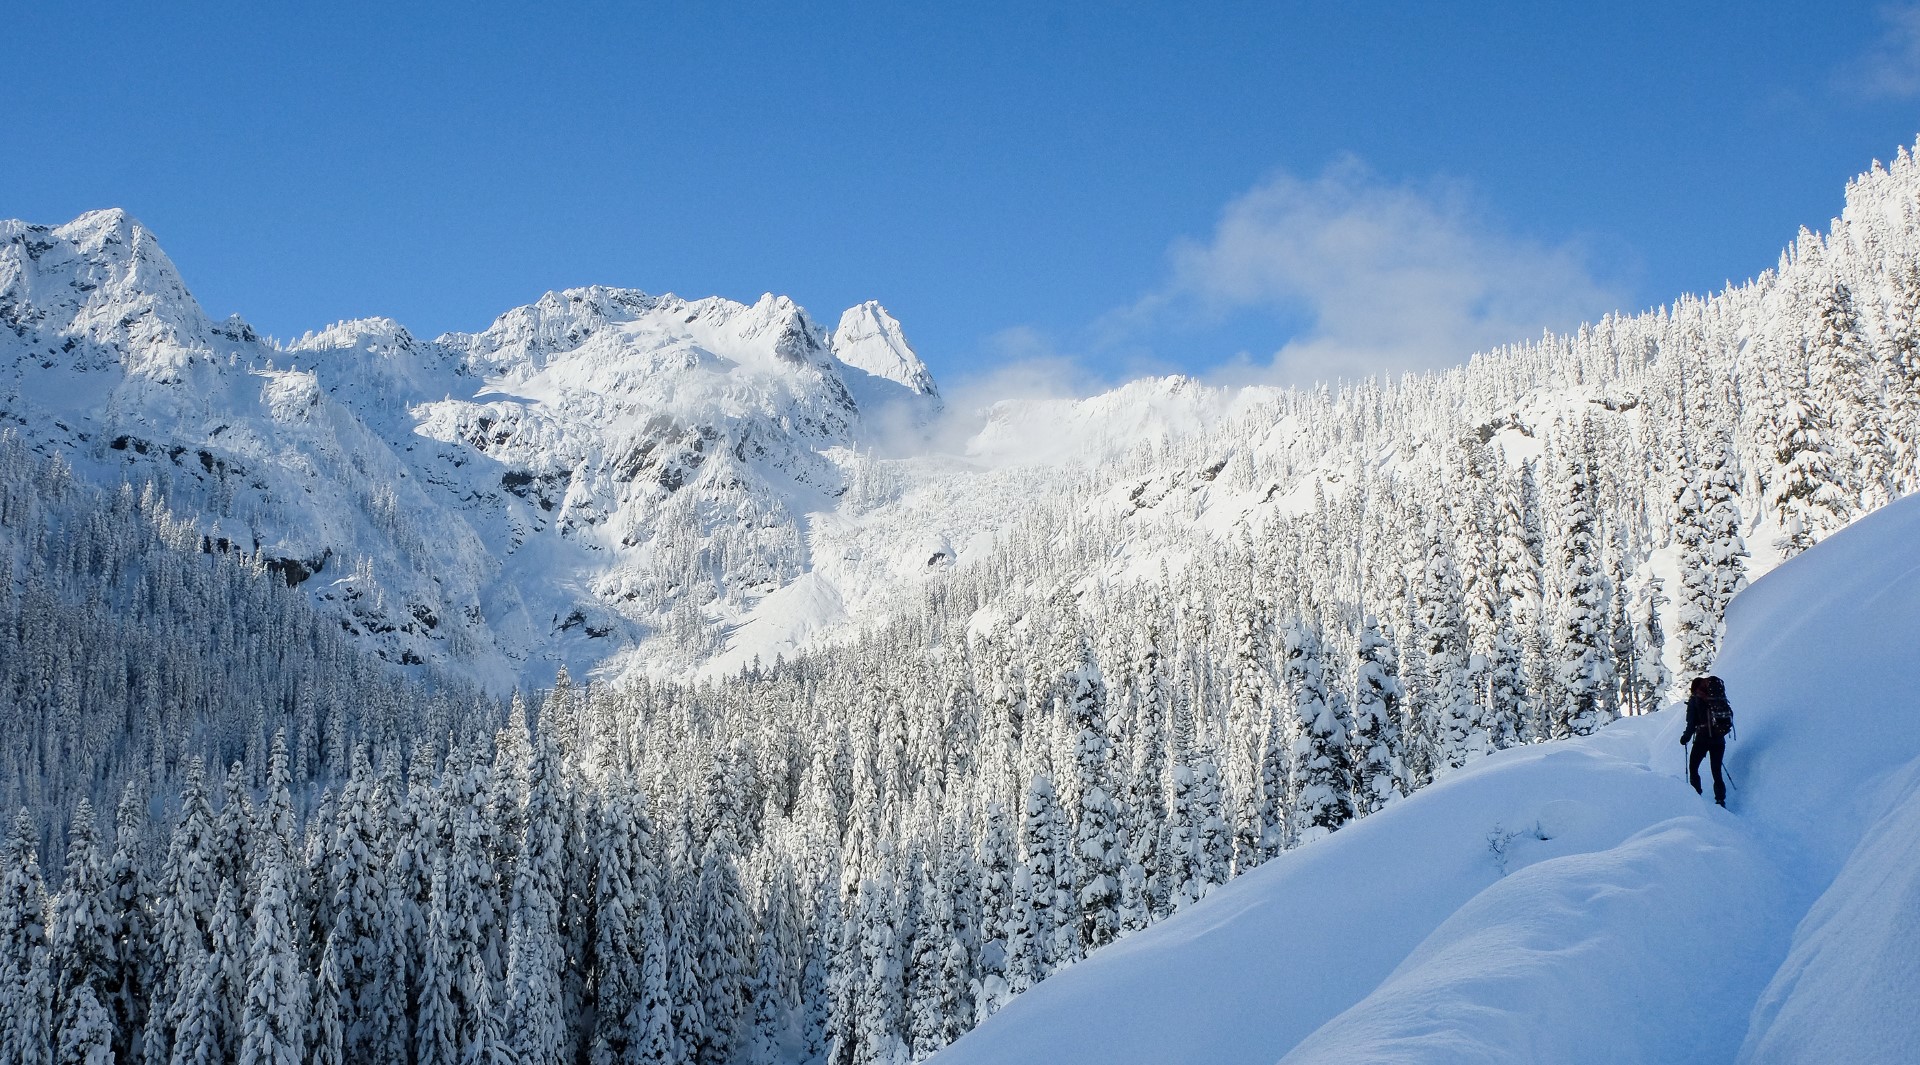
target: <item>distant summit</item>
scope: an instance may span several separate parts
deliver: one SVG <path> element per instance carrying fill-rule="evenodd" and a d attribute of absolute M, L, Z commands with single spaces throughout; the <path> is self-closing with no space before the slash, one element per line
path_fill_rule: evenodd
<path fill-rule="evenodd" d="M 831 346 L 834 354 L 841 362 L 879 378 L 897 383 L 918 394 L 938 395 L 932 376 L 905 338 L 900 323 L 876 301 L 867 301 L 845 311 L 833 335 Z"/>

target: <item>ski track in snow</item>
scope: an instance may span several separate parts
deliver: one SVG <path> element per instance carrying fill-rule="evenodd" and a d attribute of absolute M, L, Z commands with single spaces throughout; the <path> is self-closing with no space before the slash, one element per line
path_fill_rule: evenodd
<path fill-rule="evenodd" d="M 1730 811 L 1719 810 L 1685 783 L 1682 707 L 1616 723 L 1590 738 L 1502 751 L 1320 842 L 1288 853 L 1222 887 L 1201 904 L 1049 978 L 934 1059 L 944 1065 L 978 1062 L 1238 1062 L 1887 1063 L 1920 1061 L 1920 1011 L 1900 1007 L 1920 984 L 1920 715 L 1908 670 L 1920 631 L 1920 499 L 1890 505 L 1763 578 L 1735 601 L 1718 667 L 1736 706 L 1738 735 L 1729 745 Z"/>

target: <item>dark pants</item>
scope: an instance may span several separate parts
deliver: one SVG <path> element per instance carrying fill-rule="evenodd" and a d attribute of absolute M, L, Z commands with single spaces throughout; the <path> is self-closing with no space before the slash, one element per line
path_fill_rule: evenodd
<path fill-rule="evenodd" d="M 1716 802 L 1724 806 L 1726 794 L 1726 786 L 1722 770 L 1725 747 L 1725 738 L 1710 739 L 1701 735 L 1693 739 L 1689 756 L 1689 781 L 1697 792 L 1703 792 L 1699 769 L 1702 761 L 1710 756 L 1710 767 L 1714 785 Z"/>

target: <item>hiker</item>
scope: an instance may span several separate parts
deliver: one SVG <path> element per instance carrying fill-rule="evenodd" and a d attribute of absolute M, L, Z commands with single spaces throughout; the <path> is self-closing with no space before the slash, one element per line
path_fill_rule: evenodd
<path fill-rule="evenodd" d="M 1733 732 L 1732 710 L 1726 696 L 1724 684 L 1720 678 L 1709 675 L 1693 679 L 1687 703 L 1686 727 L 1680 738 L 1682 746 L 1692 742 L 1688 763 L 1689 780 L 1698 794 L 1702 792 L 1700 765 L 1703 758 L 1709 758 L 1717 804 L 1725 807 L 1726 785 L 1722 769 L 1727 737 Z"/>

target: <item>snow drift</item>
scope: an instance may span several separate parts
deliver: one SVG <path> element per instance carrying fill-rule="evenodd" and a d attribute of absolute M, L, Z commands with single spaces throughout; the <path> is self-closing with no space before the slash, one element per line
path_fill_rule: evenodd
<path fill-rule="evenodd" d="M 1920 1061 L 1920 1015 L 1909 1008 L 1920 972 L 1920 724 L 1907 665 L 1920 632 L 1920 500 L 1902 501 L 1863 521 L 1765 577 L 1735 601 L 1719 665 L 1739 717 L 1728 761 L 1737 786 L 1725 812 L 1685 784 L 1679 707 L 1618 723 L 1587 739 L 1513 749 L 1486 759 L 1321 842 L 1293 851 L 1221 888 L 1204 902 L 1045 981 L 935 1059 L 944 1062 L 1739 1062 Z"/>

